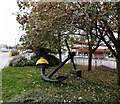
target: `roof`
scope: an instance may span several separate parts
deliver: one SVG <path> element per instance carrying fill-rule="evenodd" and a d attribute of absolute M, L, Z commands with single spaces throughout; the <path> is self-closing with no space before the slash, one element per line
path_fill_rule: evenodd
<path fill-rule="evenodd" d="M 102 53 L 105 52 L 103 53 L 108 52 L 110 53 L 110 50 L 108 49 L 98 49 L 94 52 L 98 53 Z"/>
<path fill-rule="evenodd" d="M 99 45 L 102 47 L 108 47 L 105 45 Z"/>
<path fill-rule="evenodd" d="M 108 49 L 98 49 L 93 53 L 106 53 L 106 52 L 110 53 L 110 50 Z M 89 50 L 87 49 L 77 49 L 78 52 L 89 52 Z"/>
<path fill-rule="evenodd" d="M 82 40 L 78 41 L 81 43 L 85 43 L 86 42 Z"/>
<path fill-rule="evenodd" d="M 75 43 L 75 45 L 84 45 L 88 46 L 88 42 L 86 42 L 82 40 L 78 41 L 80 42 Z M 99 47 L 108 47 L 104 44 L 100 44 L 102 45 L 99 45 Z"/>
<path fill-rule="evenodd" d="M 80 52 L 89 52 L 89 50 L 87 49 L 77 49 L 79 53 Z"/>

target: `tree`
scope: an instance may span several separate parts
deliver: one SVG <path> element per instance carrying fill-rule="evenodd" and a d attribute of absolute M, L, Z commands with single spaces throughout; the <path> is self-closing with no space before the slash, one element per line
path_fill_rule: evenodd
<path fill-rule="evenodd" d="M 85 23 L 87 22 L 85 20 L 96 21 L 92 24 L 94 28 L 94 31 L 96 31 L 96 34 L 92 34 L 94 35 L 101 40 L 105 42 L 105 43 L 111 51 L 115 57 L 116 58 L 118 73 L 118 79 L 117 84 L 120 85 L 120 45 L 119 47 L 120 41 L 120 8 L 119 6 L 120 2 L 106 2 L 100 3 L 102 2 L 91 3 L 87 2 L 83 3 L 79 3 L 79 2 L 77 3 L 72 3 L 72 4 L 69 9 L 68 7 L 66 10 L 64 10 L 67 14 L 68 20 L 67 24 L 71 25 L 72 26 L 79 27 L 79 29 L 84 29 L 82 28 L 90 25 Z M 90 24 L 91 26 L 91 22 L 89 22 Z M 73 18 L 68 18 L 71 17 Z M 115 50 L 114 48 L 115 46 Z M 79 11 L 81 12 L 78 12 Z M 81 16 L 82 15 L 84 16 Z"/>
<path fill-rule="evenodd" d="M 116 59 L 118 72 L 118 79 L 117 84 L 120 85 L 120 45 L 119 47 L 120 41 L 120 8 L 119 6 L 120 2 L 115 2 L 117 3 L 104 3 L 103 5 L 106 11 L 106 14 L 104 14 L 104 18 L 102 19 L 100 20 L 102 21 L 98 21 L 100 25 L 101 26 L 97 26 L 97 29 L 99 33 L 99 37 L 104 41 L 107 46 L 112 52 Z M 115 50 L 114 48 L 115 46 Z"/>
<path fill-rule="evenodd" d="M 91 28 L 92 25 L 89 26 L 90 19 L 87 20 L 82 17 L 84 16 L 83 13 L 80 11 L 83 9 L 80 9 L 79 5 L 78 5 L 75 3 L 37 3 L 37 5 L 35 5 L 32 1 L 32 5 L 34 4 L 33 8 L 32 9 L 31 15 L 33 19 L 32 18 L 32 23 L 31 25 L 29 22 L 30 26 L 35 24 L 37 26 L 32 27 L 33 28 L 35 27 L 35 30 L 38 32 L 46 31 L 46 29 L 42 30 L 42 29 L 39 31 L 40 28 L 46 28 L 54 35 L 51 35 L 52 36 L 56 35 L 58 38 L 57 37 L 58 43 L 56 50 L 57 48 L 59 53 L 60 59 L 61 60 L 61 42 L 64 37 L 63 36 L 61 33 L 65 33 L 63 32 L 68 31 L 72 32 L 73 35 L 76 30 L 77 29 L 81 29 L 88 33 L 87 34 L 86 37 L 89 42 L 88 41 L 89 45 L 89 63 L 88 70 L 91 70 L 92 53 L 98 48 L 94 48 L 94 50 L 93 52 L 93 49 L 92 51 L 92 47 L 94 47 L 93 41 L 93 39 L 88 39 L 89 35 L 93 32 L 88 32 L 89 31 L 88 28 Z M 88 27 L 85 25 L 88 24 Z M 24 17 L 28 17 L 26 16 L 24 15 Z M 92 45 L 91 43 L 90 41 L 92 41 Z M 42 36 L 44 37 L 47 35 Z M 20 8 L 22 8 L 21 5 Z M 43 34 L 44 33 L 40 34 L 43 35 Z M 48 34 L 49 36 L 50 36 L 50 34 Z M 52 42 L 54 40 L 53 38 Z M 94 36 L 89 36 L 92 37 Z M 98 44 L 97 47 L 99 46 Z M 34 24 L 33 22 L 34 20 Z M 55 28 L 55 32 L 54 30 Z M 54 46 L 53 44 L 52 46 Z M 79 11 L 81 12 L 78 12 Z"/>
<path fill-rule="evenodd" d="M 115 57 L 117 62 L 118 76 L 118 85 L 120 85 L 120 46 L 119 48 L 120 40 L 120 22 L 119 24 L 120 18 L 120 10 L 119 6 L 120 2 L 97 2 L 93 3 L 87 2 L 72 2 L 62 3 L 64 2 L 56 3 L 49 3 L 51 2 L 43 3 L 38 3 L 40 2 L 36 3 L 40 6 L 37 7 L 33 4 L 35 3 L 25 4 L 25 3 L 21 5 L 31 5 L 34 7 L 32 8 L 33 12 L 31 14 L 30 21 L 31 25 L 28 25 L 30 32 L 31 36 L 35 38 L 36 37 L 45 37 L 41 39 L 43 39 L 46 37 L 46 33 L 50 32 L 49 36 L 48 34 L 49 39 L 55 39 L 50 37 L 55 37 L 58 32 L 63 33 L 67 31 L 73 33 L 77 30 L 85 30 L 86 34 L 89 34 L 90 37 L 88 38 L 96 36 L 95 42 L 98 37 L 100 41 L 101 40 L 105 42 L 105 43 L 112 52 Z M 33 27 L 35 27 L 35 30 L 38 31 L 40 30 L 39 35 L 37 33 L 37 36 L 33 30 L 32 32 Z M 89 41 L 90 50 L 91 50 L 91 46 L 95 46 L 90 43 Z M 20 8 L 24 8 L 24 6 L 19 5 Z M 90 41 L 93 41 L 95 39 L 90 39 Z M 113 45 L 116 48 L 114 49 L 113 50 Z M 18 21 L 22 24 L 24 24 L 20 22 L 21 21 Z M 88 31 L 86 31 L 87 29 L 88 26 Z M 83 35 L 85 34 L 81 34 L 79 35 Z M 38 38 L 36 39 L 40 39 L 42 38 Z M 45 42 L 49 42 L 48 40 Z M 47 28 L 47 29 L 45 28 L 46 26 Z M 34 32 L 34 36 L 33 34 Z"/>
<path fill-rule="evenodd" d="M 120 85 L 120 45 L 119 47 L 120 41 L 120 22 L 119 24 L 120 18 L 119 19 L 120 15 L 120 8 L 119 6 L 120 2 L 106 2 L 108 3 L 104 2 L 106 3 L 94 3 L 91 5 L 86 6 L 86 9 L 83 11 L 86 12 L 87 16 L 85 18 L 93 17 L 91 18 L 94 20 L 96 20 L 95 29 L 96 29 L 98 34 L 96 34 L 96 37 L 102 40 L 107 46 L 111 51 L 115 57 L 116 58 L 118 73 L 118 79 L 117 84 Z M 94 15 L 93 13 L 94 11 Z"/>
<path fill-rule="evenodd" d="M 92 33 L 92 30 L 89 30 L 89 35 L 85 35 L 87 36 L 88 46 L 89 53 L 88 66 L 88 71 L 92 70 L 92 54 L 96 51 L 100 44 L 101 40 L 97 38 L 96 38 L 94 33 Z"/>
<path fill-rule="evenodd" d="M 55 52 L 56 52 L 57 49 L 60 57 L 60 60 L 62 60 L 61 57 L 61 51 L 63 46 L 64 46 L 63 42 L 62 42 L 65 37 L 66 39 L 66 36 L 62 35 L 66 30 L 67 32 L 66 25 L 60 21 L 65 20 L 65 14 L 58 14 L 58 12 L 62 10 L 56 7 L 60 4 L 58 3 L 51 3 L 31 2 L 27 2 L 29 3 L 19 1 L 18 4 L 19 8 L 20 6 L 20 11 L 26 11 L 24 12 L 25 13 L 21 12 L 18 14 L 17 15 L 17 21 L 21 24 L 23 29 L 26 31 L 26 35 L 24 35 L 21 39 L 21 41 L 25 41 L 22 43 L 27 46 L 28 44 L 28 48 L 32 46 L 32 48 L 39 47 L 44 48 L 42 47 L 46 47 L 51 50 Z M 31 6 L 31 11 L 29 14 L 26 10 L 26 8 L 30 8 Z M 70 38 L 68 35 L 67 38 Z"/>
<path fill-rule="evenodd" d="M 84 27 L 89 26 L 89 25 L 88 23 L 87 25 L 85 20 L 87 20 L 91 19 L 87 22 L 91 25 L 91 23 L 90 21 L 95 21 L 92 25 L 93 25 L 94 29 L 95 32 L 96 30 L 96 34 L 92 34 L 94 35 L 105 43 L 111 51 L 115 57 L 116 58 L 118 73 L 118 79 L 117 84 L 120 85 L 120 45 L 119 47 L 120 41 L 120 17 L 119 19 L 120 15 L 120 8 L 119 6 L 120 2 L 102 2 L 104 3 L 100 2 L 93 3 L 85 2 L 83 3 L 77 2 L 77 4 L 75 4 L 80 6 L 77 6 L 81 8 L 77 9 L 82 12 L 80 13 L 84 16 L 78 17 L 80 18 L 80 22 L 83 21 L 80 26 L 79 22 L 74 21 L 75 26 L 80 28 L 81 30 L 83 26 Z"/>

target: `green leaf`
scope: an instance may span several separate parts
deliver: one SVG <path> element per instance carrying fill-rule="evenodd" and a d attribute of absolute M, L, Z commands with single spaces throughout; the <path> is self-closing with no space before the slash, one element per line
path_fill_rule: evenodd
<path fill-rule="evenodd" d="M 101 17 L 105 20 L 106 20 L 110 19 L 106 16 Z"/>

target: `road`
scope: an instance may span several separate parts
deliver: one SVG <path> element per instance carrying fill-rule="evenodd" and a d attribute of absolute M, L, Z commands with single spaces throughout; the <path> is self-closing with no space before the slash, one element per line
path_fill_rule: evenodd
<path fill-rule="evenodd" d="M 0 70 L 3 69 L 3 68 L 8 66 L 9 65 L 9 61 L 13 58 L 11 56 L 10 58 L 10 53 L 8 52 L 0 52 Z"/>

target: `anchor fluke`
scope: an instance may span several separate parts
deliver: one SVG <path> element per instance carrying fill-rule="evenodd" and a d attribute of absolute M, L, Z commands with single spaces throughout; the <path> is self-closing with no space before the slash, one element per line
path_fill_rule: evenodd
<path fill-rule="evenodd" d="M 67 76 L 58 77 L 55 79 L 51 79 L 42 74 L 40 74 L 40 76 L 44 81 L 49 82 L 53 82 L 58 83 L 63 81 L 69 77 Z"/>

